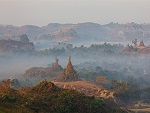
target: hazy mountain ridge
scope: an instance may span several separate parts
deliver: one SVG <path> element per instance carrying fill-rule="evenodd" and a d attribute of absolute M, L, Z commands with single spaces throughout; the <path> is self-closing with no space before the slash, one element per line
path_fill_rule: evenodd
<path fill-rule="evenodd" d="M 61 41 L 82 41 L 80 40 L 87 42 L 87 38 L 89 42 L 90 41 L 131 41 L 131 40 L 136 38 L 139 39 L 143 38 L 144 40 L 148 40 L 150 36 L 150 24 L 139 24 L 132 22 L 133 23 L 122 24 L 114 23 L 112 22 L 108 24 L 104 25 L 97 24 L 95 23 L 87 22 L 85 23 L 71 24 L 67 24 L 51 23 L 46 26 L 38 27 L 39 26 L 30 25 L 26 25 L 19 27 L 14 26 L 10 25 L 1 25 L 0 28 L 0 38 L 16 38 L 22 34 L 27 34 L 30 38 L 31 39 L 36 40 L 40 40 L 44 39 L 44 40 L 60 42 Z M 49 38 L 45 38 L 48 34 L 51 37 Z"/>

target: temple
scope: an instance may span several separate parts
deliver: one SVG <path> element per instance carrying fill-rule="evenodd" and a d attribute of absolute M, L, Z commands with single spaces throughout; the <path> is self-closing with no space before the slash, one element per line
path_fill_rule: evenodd
<path fill-rule="evenodd" d="M 68 63 L 66 67 L 66 70 L 65 68 L 62 74 L 62 81 L 77 81 L 78 79 L 78 73 L 75 71 L 71 62 L 71 57 L 68 58 Z"/>
<path fill-rule="evenodd" d="M 143 40 L 141 38 L 140 44 L 139 42 L 139 46 L 136 47 L 139 49 L 144 49 L 145 47 Z"/>
<path fill-rule="evenodd" d="M 59 66 L 59 61 L 57 57 L 56 56 L 55 62 L 52 67 L 54 69 L 52 70 L 58 71 L 60 71 L 64 68 L 62 68 L 60 64 Z"/>

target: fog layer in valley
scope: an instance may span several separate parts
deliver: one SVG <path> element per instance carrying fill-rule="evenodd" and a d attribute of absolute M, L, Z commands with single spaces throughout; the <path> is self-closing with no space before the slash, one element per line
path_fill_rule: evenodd
<path fill-rule="evenodd" d="M 4 79 L 13 78 L 15 76 L 17 76 L 23 74 L 25 71 L 26 70 L 32 67 L 46 67 L 51 61 L 52 63 L 52 58 L 48 57 L 44 57 L 30 56 L 16 56 L 12 57 L 0 58 L 0 79 Z"/>
<path fill-rule="evenodd" d="M 88 67 L 95 69 L 96 66 L 99 66 L 103 68 L 104 69 L 116 71 L 120 71 L 124 69 L 125 68 L 128 73 L 129 73 L 135 76 L 135 77 L 144 76 L 144 74 L 148 74 L 150 73 L 149 68 L 149 63 L 150 59 L 149 56 L 129 56 L 121 55 L 113 56 L 115 55 L 111 55 L 107 56 L 99 56 L 95 58 L 77 57 L 71 56 L 72 64 L 76 66 L 79 66 L 80 64 L 80 68 L 88 68 L 87 64 L 91 65 Z M 64 69 L 67 64 L 68 57 L 66 56 L 58 56 L 54 57 L 48 56 L 12 56 L 14 57 L 10 57 L 0 58 L 0 79 L 6 79 L 8 78 L 13 79 L 14 77 L 17 78 L 17 76 L 20 76 L 25 73 L 26 70 L 32 67 L 46 67 L 50 66 L 55 62 L 55 58 L 58 57 L 59 61 L 59 63 Z"/>

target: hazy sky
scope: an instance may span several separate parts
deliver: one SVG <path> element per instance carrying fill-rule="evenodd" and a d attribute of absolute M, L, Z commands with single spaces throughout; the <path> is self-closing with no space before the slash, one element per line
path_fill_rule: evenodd
<path fill-rule="evenodd" d="M 104 24 L 112 22 L 126 23 L 130 22 L 143 23 L 150 23 L 150 0 L 0 0 L 0 24 L 10 24 L 20 26 L 27 24 L 33 25 L 44 26 L 48 24 L 49 23 L 72 23 L 91 22 L 95 22 L 100 24 Z"/>

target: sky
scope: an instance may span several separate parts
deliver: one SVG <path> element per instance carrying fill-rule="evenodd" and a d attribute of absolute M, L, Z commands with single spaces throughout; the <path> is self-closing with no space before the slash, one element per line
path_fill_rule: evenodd
<path fill-rule="evenodd" d="M 110 23 L 111 22 L 126 23 L 133 22 L 141 24 L 139 23 L 150 23 L 150 0 L 0 0 L 0 24 L 7 25 L 13 25 L 17 26 L 30 25 L 44 26 L 50 23 L 63 23 L 61 24 L 70 23 L 74 23 L 74 24 L 86 22 L 92 22 L 101 24 L 101 25 Z"/>

